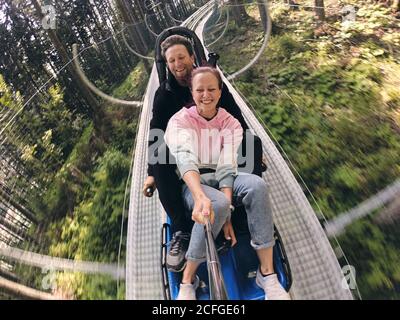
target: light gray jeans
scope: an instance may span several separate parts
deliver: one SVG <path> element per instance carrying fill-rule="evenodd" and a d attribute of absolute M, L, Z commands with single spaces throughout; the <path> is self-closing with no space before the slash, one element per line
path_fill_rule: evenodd
<path fill-rule="evenodd" d="M 267 185 L 263 179 L 256 175 L 239 172 L 234 181 L 233 190 L 233 205 L 236 207 L 243 205 L 247 213 L 247 217 L 248 225 L 251 237 L 251 245 L 255 250 L 259 249 L 271 247 L 275 244 L 273 226 L 273 222 Z M 212 231 L 214 238 L 218 235 L 227 219 L 230 215 L 230 204 L 226 197 L 222 192 L 218 190 L 218 182 L 215 178 L 214 173 L 201 174 L 201 185 L 203 190 L 212 203 L 215 215 L 215 221 L 212 227 Z M 188 260 L 201 262 L 205 261 L 206 251 L 204 225 L 195 222 L 192 230 L 189 247 L 186 256 Z M 188 187 L 184 183 L 183 188 L 183 197 L 187 215 L 191 217 L 192 212 L 194 205 L 194 201 L 191 193 Z"/>

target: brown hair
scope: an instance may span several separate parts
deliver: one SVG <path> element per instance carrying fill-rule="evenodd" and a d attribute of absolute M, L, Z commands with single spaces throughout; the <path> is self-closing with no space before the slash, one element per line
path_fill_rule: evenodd
<path fill-rule="evenodd" d="M 171 47 L 175 45 L 184 45 L 186 48 L 190 56 L 194 55 L 193 54 L 193 50 L 192 46 L 190 42 L 186 37 L 179 35 L 172 35 L 168 37 L 161 43 L 161 53 L 164 59 L 166 59 L 165 52 Z"/>
<path fill-rule="evenodd" d="M 190 86 L 192 87 L 193 78 L 198 74 L 207 73 L 207 72 L 213 74 L 216 78 L 218 82 L 219 89 L 222 89 L 223 81 L 222 83 L 222 78 L 220 72 L 216 69 L 212 67 L 208 66 L 203 66 L 197 68 L 192 71 L 191 76 Z"/>

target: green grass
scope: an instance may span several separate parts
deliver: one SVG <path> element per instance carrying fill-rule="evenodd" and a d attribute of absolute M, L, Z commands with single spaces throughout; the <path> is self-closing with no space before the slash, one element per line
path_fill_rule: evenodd
<path fill-rule="evenodd" d="M 124 81 L 113 89 L 112 90 L 112 96 L 118 98 L 122 99 L 135 100 L 141 100 L 148 82 L 149 77 L 144 69 L 143 63 L 141 61 L 132 71 Z"/>

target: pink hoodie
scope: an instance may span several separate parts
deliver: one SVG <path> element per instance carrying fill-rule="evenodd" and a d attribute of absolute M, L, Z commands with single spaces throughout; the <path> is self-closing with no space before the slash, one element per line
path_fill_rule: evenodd
<path fill-rule="evenodd" d="M 234 178 L 237 174 L 237 152 L 242 139 L 243 130 L 238 120 L 221 107 L 215 117 L 208 121 L 197 113 L 196 105 L 189 108 L 183 108 L 170 119 L 164 137 L 171 153 L 176 159 L 178 169 L 181 177 L 188 171 L 193 170 L 199 172 L 199 168 L 209 168 L 215 170 L 215 178 L 219 183 L 219 188 L 224 187 L 232 187 Z"/>

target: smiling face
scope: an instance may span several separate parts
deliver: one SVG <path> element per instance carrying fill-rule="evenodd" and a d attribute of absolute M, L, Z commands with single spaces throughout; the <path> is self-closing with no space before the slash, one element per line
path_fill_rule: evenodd
<path fill-rule="evenodd" d="M 189 86 L 189 81 L 190 75 L 193 69 L 194 59 L 194 55 L 191 56 L 185 46 L 180 44 L 171 46 L 165 53 L 165 56 L 168 68 L 174 76 L 178 82 L 180 84 L 184 86 Z"/>
<path fill-rule="evenodd" d="M 195 75 L 192 79 L 192 91 L 193 99 L 197 107 L 198 113 L 205 118 L 209 119 L 216 115 L 217 109 L 217 105 L 221 96 L 221 90 L 219 86 L 218 80 L 215 75 L 210 72 L 203 72 Z"/>

